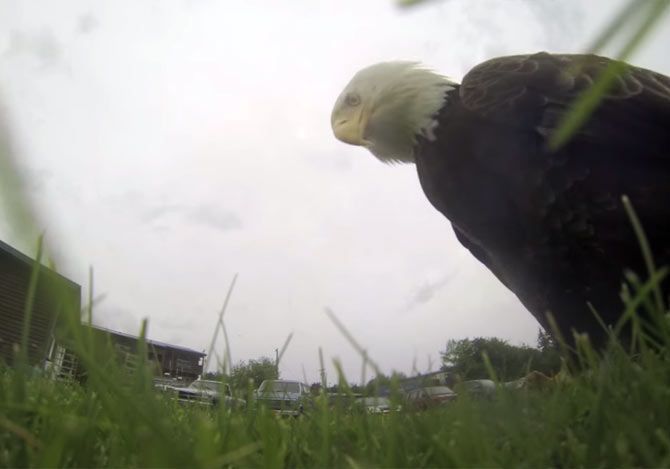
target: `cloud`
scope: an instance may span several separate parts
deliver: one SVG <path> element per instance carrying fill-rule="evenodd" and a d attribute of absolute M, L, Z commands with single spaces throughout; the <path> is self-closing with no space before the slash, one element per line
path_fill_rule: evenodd
<path fill-rule="evenodd" d="M 447 285 L 454 275 L 455 273 L 451 272 L 434 281 L 427 281 L 417 287 L 407 305 L 406 310 L 410 310 L 416 306 L 429 303 L 441 289 Z"/>
<path fill-rule="evenodd" d="M 154 206 L 144 210 L 141 216 L 142 222 L 152 224 L 157 222 L 168 216 L 177 214 L 187 221 L 193 223 L 222 231 L 227 231 L 242 228 L 243 224 L 242 220 L 235 212 L 227 210 L 210 203 L 206 203 L 190 207 L 178 204 L 166 204 Z"/>
<path fill-rule="evenodd" d="M 36 192 L 43 193 L 45 190 L 47 185 L 53 178 L 54 174 L 52 170 L 48 169 L 25 168 L 23 171 L 23 179 L 25 190 L 32 194 Z"/>
<path fill-rule="evenodd" d="M 225 231 L 242 228 L 243 224 L 241 218 L 233 212 L 224 210 L 212 204 L 203 204 L 188 211 L 187 217 L 190 221 L 204 225 L 218 230 Z"/>
<path fill-rule="evenodd" d="M 27 56 L 35 59 L 41 68 L 45 69 L 57 66 L 62 60 L 62 46 L 53 33 L 50 28 L 44 28 L 37 32 L 25 32 L 17 30 L 13 30 L 10 34 L 9 39 L 9 46 L 4 55 L 9 58 L 16 57 Z"/>
<path fill-rule="evenodd" d="M 182 211 L 184 209 L 178 205 L 173 205 L 168 204 L 152 207 L 144 211 L 141 217 L 142 221 L 146 223 L 151 223 L 160 219 L 170 214 Z"/>
<path fill-rule="evenodd" d="M 99 22 L 95 16 L 89 13 L 80 16 L 77 20 L 76 27 L 77 32 L 81 34 L 88 34 L 92 32 L 99 27 Z"/>

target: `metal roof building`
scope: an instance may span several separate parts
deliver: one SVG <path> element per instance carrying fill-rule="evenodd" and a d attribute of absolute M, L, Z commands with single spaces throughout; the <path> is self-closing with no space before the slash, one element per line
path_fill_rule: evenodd
<path fill-rule="evenodd" d="M 27 346 L 28 365 L 48 368 L 56 376 L 80 376 L 84 371 L 77 356 L 64 339 L 70 335 L 65 326 L 66 313 L 76 315 L 76 322 L 80 322 L 81 300 L 81 286 L 43 265 L 40 265 L 31 311 Z M 21 342 L 31 276 L 35 263 L 33 259 L 0 240 L 0 362 L 13 367 Z M 156 376 L 193 380 L 202 374 L 205 353 L 187 348 L 147 339 L 148 359 Z M 99 344 L 109 340 L 117 355 L 128 358 L 130 363 L 138 350 L 138 337 L 94 325 L 91 331 Z"/>
<path fill-rule="evenodd" d="M 147 358 L 152 365 L 154 375 L 163 377 L 178 378 L 190 381 L 197 379 L 203 372 L 204 357 L 207 353 L 187 348 L 148 339 L 146 341 L 148 354 Z M 102 341 L 104 335 L 111 341 L 118 354 L 134 357 L 138 348 L 138 337 L 133 335 L 107 329 L 97 326 L 92 326 L 93 333 L 99 336 Z"/>
<path fill-rule="evenodd" d="M 81 286 L 43 265 L 40 265 L 30 318 L 30 323 L 27 346 L 27 358 L 30 365 L 43 366 L 53 346 L 58 323 L 65 313 L 65 308 L 76 308 L 77 314 L 80 309 Z M 0 361 L 10 365 L 14 364 L 17 351 L 20 345 L 25 318 L 25 314 L 31 275 L 36 261 L 0 240 Z"/>

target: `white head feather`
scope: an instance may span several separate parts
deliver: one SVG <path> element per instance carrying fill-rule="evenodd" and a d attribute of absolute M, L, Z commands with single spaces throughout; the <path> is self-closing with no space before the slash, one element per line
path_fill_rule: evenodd
<path fill-rule="evenodd" d="M 432 132 L 436 124 L 435 117 L 445 103 L 447 91 L 453 89 L 456 84 L 445 77 L 423 67 L 415 62 L 397 61 L 379 63 L 363 69 L 356 74 L 338 97 L 331 115 L 331 123 L 335 136 L 346 143 L 365 146 L 379 159 L 384 162 L 414 162 L 413 151 L 419 135 L 432 139 Z"/>

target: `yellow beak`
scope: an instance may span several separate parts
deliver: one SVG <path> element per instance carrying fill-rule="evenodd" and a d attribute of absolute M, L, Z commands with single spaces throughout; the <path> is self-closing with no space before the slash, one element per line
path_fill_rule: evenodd
<path fill-rule="evenodd" d="M 353 113 L 346 117 L 340 117 L 334 113 L 331 124 L 333 132 L 336 138 L 341 141 L 353 145 L 366 146 L 368 142 L 366 142 L 363 136 L 368 123 L 369 116 L 365 107 L 362 106 Z"/>

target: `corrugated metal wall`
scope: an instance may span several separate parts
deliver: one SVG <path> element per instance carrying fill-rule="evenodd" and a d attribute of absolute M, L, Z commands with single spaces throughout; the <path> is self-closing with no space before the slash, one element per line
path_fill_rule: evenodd
<path fill-rule="evenodd" d="M 14 348 L 20 344 L 24 318 L 24 313 L 32 266 L 31 260 L 3 243 L 0 247 L 0 360 L 10 365 L 14 363 L 15 353 Z M 47 353 L 53 331 L 65 298 L 69 304 L 80 310 L 80 286 L 55 273 L 46 267 L 41 267 L 31 319 L 28 344 L 28 360 L 31 365 L 41 365 Z"/>
<path fill-rule="evenodd" d="M 203 374 L 204 353 L 179 347 L 171 346 L 169 344 L 157 343 L 147 339 L 147 344 L 148 360 L 153 363 L 153 372 L 158 376 L 162 376 L 166 373 L 173 377 L 182 377 L 190 380 L 194 380 Z M 93 326 L 93 333 L 98 337 L 97 341 L 101 342 L 105 340 L 110 340 L 116 347 L 117 351 L 125 350 L 125 352 L 133 355 L 137 353 L 138 343 L 138 338 L 130 335 L 103 329 Z"/>

